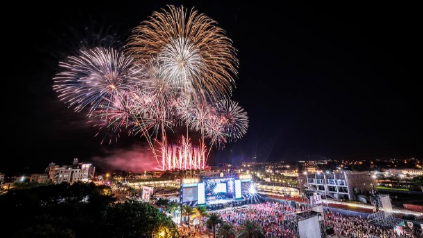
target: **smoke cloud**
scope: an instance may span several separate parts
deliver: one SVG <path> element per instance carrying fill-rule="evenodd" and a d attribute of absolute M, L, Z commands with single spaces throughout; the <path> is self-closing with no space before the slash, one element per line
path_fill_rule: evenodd
<path fill-rule="evenodd" d="M 100 167 L 105 170 L 117 170 L 128 171 L 138 173 L 136 172 L 151 171 L 155 171 L 159 170 L 159 166 L 153 154 L 148 146 L 142 145 L 134 145 L 129 148 L 123 149 L 122 148 L 118 149 L 109 150 L 105 151 L 106 155 L 102 156 L 97 156 L 92 159 L 93 162 Z"/>

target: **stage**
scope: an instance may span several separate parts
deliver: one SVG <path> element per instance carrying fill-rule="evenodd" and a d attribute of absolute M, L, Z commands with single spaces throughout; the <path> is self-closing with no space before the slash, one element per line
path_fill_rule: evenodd
<path fill-rule="evenodd" d="M 233 202 L 241 202 L 246 200 L 242 198 L 243 199 L 220 199 L 208 201 L 207 200 L 206 205 L 223 204 L 225 205 Z"/>
<path fill-rule="evenodd" d="M 191 206 L 204 205 L 213 209 L 220 209 L 229 206 L 239 206 L 250 201 L 252 196 L 256 194 L 256 190 L 252 181 L 250 175 L 241 175 L 238 177 L 233 175 L 229 176 L 221 176 L 219 177 L 203 177 L 199 179 L 184 179 L 181 188 L 181 202 Z"/>

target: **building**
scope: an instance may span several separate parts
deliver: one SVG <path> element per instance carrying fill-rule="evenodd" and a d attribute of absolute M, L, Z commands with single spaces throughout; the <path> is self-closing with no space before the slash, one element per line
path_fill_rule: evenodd
<path fill-rule="evenodd" d="M 45 171 L 48 176 L 50 180 L 53 180 L 53 178 L 56 172 L 54 171 L 60 167 L 59 165 L 55 165 L 55 163 L 51 162 L 53 163 L 50 163 L 46 169 L 46 171 Z"/>
<path fill-rule="evenodd" d="M 304 172 L 304 175 L 306 175 L 306 180 L 304 186 L 304 192 L 309 195 L 315 193 L 322 195 L 322 197 L 326 197 L 334 199 L 348 199 L 350 200 L 357 199 L 357 195 L 363 194 L 372 191 L 374 188 L 375 184 L 374 180 L 369 172 L 345 171 L 338 171 L 330 172 L 328 171 L 324 173 L 322 172 L 310 173 Z"/>
<path fill-rule="evenodd" d="M 95 171 L 95 167 L 91 164 L 87 164 L 81 163 L 79 165 L 81 176 L 81 181 L 86 182 L 93 179 Z"/>
<path fill-rule="evenodd" d="M 263 194 L 277 196 L 288 196 L 299 197 L 300 195 L 299 189 L 295 187 L 289 187 L 278 185 L 257 184 L 256 186 L 257 190 L 260 194 Z"/>
<path fill-rule="evenodd" d="M 389 169 L 382 172 L 375 172 L 374 176 L 377 183 L 378 189 L 403 189 L 403 191 L 410 190 L 417 188 L 413 180 L 415 177 L 422 176 L 423 174 L 421 169 L 407 168 L 402 169 Z"/>
<path fill-rule="evenodd" d="M 76 157 L 73 161 L 72 166 L 59 166 L 54 163 L 50 163 L 46 169 L 47 174 L 49 179 L 54 183 L 59 184 L 64 182 L 69 183 L 73 183 L 81 181 L 82 182 L 88 182 L 92 180 L 94 176 L 95 171 L 95 167 L 91 164 L 85 163 L 80 163 Z"/>
<path fill-rule="evenodd" d="M 80 169 L 74 169 L 70 167 L 66 166 L 62 166 L 64 167 L 60 167 L 57 169 L 55 171 L 53 178 L 51 178 L 52 182 L 58 184 L 65 182 L 65 183 L 69 183 L 71 184 L 79 181 L 83 181 L 82 178 L 82 174 Z"/>
<path fill-rule="evenodd" d="M 5 174 L 4 173 L 0 173 L 0 183 L 2 183 L 3 182 L 5 178 Z"/>
<path fill-rule="evenodd" d="M 13 183 L 28 183 L 30 179 L 30 177 L 25 175 L 21 175 L 23 176 L 16 176 L 9 178 L 15 182 Z"/>
<path fill-rule="evenodd" d="M 46 183 L 50 182 L 50 180 L 47 174 L 32 174 L 30 177 L 30 183 Z"/>
<path fill-rule="evenodd" d="M 134 179 L 127 182 L 127 185 L 135 189 L 143 189 L 141 188 L 145 186 L 152 187 L 171 187 L 180 188 L 180 186 L 181 182 L 178 180 L 162 180 L 158 179 L 154 180 Z"/>
<path fill-rule="evenodd" d="M 423 169 L 419 168 L 405 168 L 403 169 L 389 169 L 385 171 L 385 174 L 389 176 L 389 175 L 400 176 L 407 176 L 411 177 L 418 176 L 423 176 Z"/>

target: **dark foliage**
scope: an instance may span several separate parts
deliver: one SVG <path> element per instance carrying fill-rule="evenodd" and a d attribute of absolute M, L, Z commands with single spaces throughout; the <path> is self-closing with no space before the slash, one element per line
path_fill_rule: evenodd
<path fill-rule="evenodd" d="M 72 185 L 66 184 L 33 187 L 26 189 L 15 189 L 0 197 L 0 202 L 2 237 L 79 237 L 151 237 L 152 232 L 165 229 L 167 233 L 175 231 L 174 224 L 165 215 L 160 213 L 157 209 L 147 204 L 136 202 L 128 202 L 124 204 L 113 204 L 116 200 L 111 194 L 110 187 L 78 183 Z"/>

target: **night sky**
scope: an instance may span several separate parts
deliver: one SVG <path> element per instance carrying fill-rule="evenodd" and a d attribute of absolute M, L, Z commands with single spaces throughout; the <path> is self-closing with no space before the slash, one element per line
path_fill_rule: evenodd
<path fill-rule="evenodd" d="M 272 2 L 233 3 L 209 1 L 183 2 L 184 7 L 193 7 L 217 21 L 234 43 L 240 63 L 237 85 L 233 98 L 245 108 L 250 118 L 250 127 L 246 136 L 238 142 L 229 144 L 221 151 L 213 151 L 208 163 L 249 161 L 254 155 L 261 161 L 297 160 L 327 158 L 338 159 L 364 159 L 380 157 L 423 157 L 423 97 L 421 83 L 421 14 L 415 5 L 390 5 L 386 2 L 380 5 L 321 5 L 290 4 L 276 5 Z M 150 3 L 143 1 L 87 4 L 72 1 L 65 4 L 49 5 L 38 2 L 29 5 L 21 3 L 3 10 L 9 14 L 3 21 L 2 35 L 3 45 L 2 96 L 3 154 L 0 165 L 0 172 L 8 173 L 41 172 L 49 162 L 68 164 L 76 157 L 83 161 L 92 161 L 100 167 L 102 159 L 118 158 L 125 159 L 145 146 L 141 138 L 123 136 L 118 142 L 111 145 L 100 145 L 101 138 L 95 137 L 96 129 L 87 124 L 83 114 L 76 114 L 58 99 L 52 88 L 52 79 L 59 69 L 58 62 L 79 49 L 100 46 L 122 47 L 134 27 L 170 2 Z M 128 158 L 129 163 L 136 163 L 144 158 Z"/>

